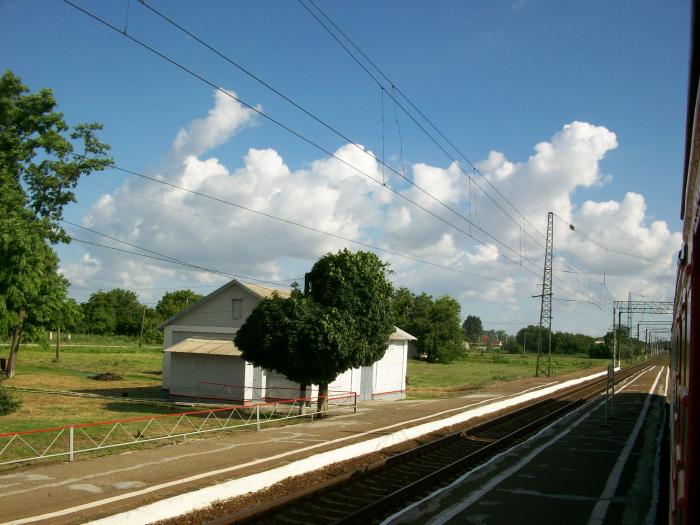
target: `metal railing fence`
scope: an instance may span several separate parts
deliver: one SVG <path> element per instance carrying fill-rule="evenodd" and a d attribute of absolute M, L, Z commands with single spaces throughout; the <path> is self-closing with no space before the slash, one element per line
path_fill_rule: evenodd
<path fill-rule="evenodd" d="M 116 420 L 5 433 L 0 433 L 0 466 L 43 459 L 65 457 L 71 462 L 79 454 L 166 440 L 186 439 L 190 436 L 255 426 L 258 431 L 261 425 L 300 418 L 313 418 L 321 413 L 311 407 L 318 402 L 318 397 L 298 397 L 258 403 L 254 405 L 242 405 Z M 357 395 L 353 392 L 326 395 L 327 409 L 323 414 L 346 410 L 357 411 Z"/>

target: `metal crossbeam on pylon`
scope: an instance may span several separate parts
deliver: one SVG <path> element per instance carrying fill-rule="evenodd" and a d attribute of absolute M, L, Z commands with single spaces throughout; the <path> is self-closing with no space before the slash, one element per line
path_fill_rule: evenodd
<path fill-rule="evenodd" d="M 535 377 L 541 375 L 551 376 L 551 349 L 552 337 L 551 333 L 552 311 L 553 283 L 553 276 L 552 272 L 553 264 L 553 212 L 548 212 L 548 218 L 542 288 L 540 317 L 538 335 L 536 369 Z M 542 356 L 543 348 L 543 329 L 545 326 L 548 330 L 547 335 L 547 352 L 546 367 Z"/>

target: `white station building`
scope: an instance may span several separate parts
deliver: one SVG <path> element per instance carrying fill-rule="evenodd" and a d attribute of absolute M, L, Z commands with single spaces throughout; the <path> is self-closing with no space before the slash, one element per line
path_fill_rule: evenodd
<path fill-rule="evenodd" d="M 263 369 L 245 361 L 233 342 L 235 334 L 247 317 L 260 302 L 276 293 L 284 298 L 290 296 L 288 291 L 240 282 L 233 280 L 202 299 L 194 303 L 160 325 L 164 332 L 162 388 L 173 397 L 236 401 L 244 404 L 273 399 L 293 399 L 301 396 L 300 385 L 289 380 L 277 371 Z M 386 354 L 373 365 L 349 370 L 340 375 L 329 386 L 329 396 L 356 393 L 360 401 L 389 397 L 394 398 L 405 396 L 408 343 L 416 338 L 396 327 L 389 339 Z M 316 397 L 317 385 L 311 385 L 305 393 L 305 397 Z"/>

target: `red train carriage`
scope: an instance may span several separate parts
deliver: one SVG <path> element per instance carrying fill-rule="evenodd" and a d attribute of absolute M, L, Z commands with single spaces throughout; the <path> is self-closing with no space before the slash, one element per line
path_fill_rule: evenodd
<path fill-rule="evenodd" d="M 700 163 L 700 25 L 698 8 L 700 1 L 695 0 L 693 4 L 688 106 L 686 132 L 685 164 L 681 216 L 683 223 L 683 245 L 679 255 L 676 289 L 673 333 L 670 448 L 671 457 L 670 472 L 670 523 L 688 525 L 700 522 L 700 488 L 698 484 L 700 435 L 698 375 L 700 368 L 698 349 L 700 342 L 700 199 L 700 185 L 698 179 L 698 167 Z"/>

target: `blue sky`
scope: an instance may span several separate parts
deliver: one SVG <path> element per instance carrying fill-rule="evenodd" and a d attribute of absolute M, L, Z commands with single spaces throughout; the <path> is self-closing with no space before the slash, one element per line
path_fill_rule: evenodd
<path fill-rule="evenodd" d="M 559 165 L 556 177 L 575 181 L 530 207 L 537 191 L 520 204 L 518 191 L 510 197 L 542 231 L 550 202 L 564 203 L 556 211 L 572 222 L 587 224 L 589 233 L 614 245 L 635 237 L 638 242 L 625 248 L 643 256 L 667 260 L 667 265 L 640 266 L 620 259 L 608 282 L 615 298 L 625 297 L 627 288 L 637 294 L 670 297 L 672 281 L 650 280 L 649 275 L 672 273 L 672 250 L 676 250 L 683 155 L 689 32 L 689 1 L 517 1 L 505 2 L 318 2 L 320 6 L 474 162 L 484 161 L 492 151 L 502 152 L 507 161 L 522 164 L 522 177 L 534 177 L 526 188 L 536 188 L 539 164 L 526 165 L 537 143 L 559 144 L 567 162 L 581 163 L 576 174 Z M 182 181 L 182 172 L 165 173 L 173 161 L 173 142 L 179 130 L 207 115 L 214 105 L 212 89 L 59 1 L 4 1 L 0 2 L 0 59 L 33 90 L 51 86 L 68 122 L 99 121 L 118 165 Z M 154 5 L 376 154 L 382 149 L 381 91 L 297 2 L 167 2 L 152 0 Z M 173 225 L 172 218 L 162 214 L 137 217 L 143 206 L 121 204 L 119 220 L 107 217 L 98 200 L 126 182 L 121 173 L 105 171 L 81 182 L 76 203 L 65 216 L 143 246 L 153 246 L 203 266 L 230 264 L 227 270 L 274 280 L 292 276 L 313 264 L 313 254 L 259 247 L 260 238 L 232 238 L 231 253 L 210 254 L 210 245 L 196 235 L 170 231 L 169 244 L 146 233 L 143 224 Z M 531 273 L 473 257 L 477 247 L 463 239 L 440 240 L 447 232 L 422 225 L 430 219 L 410 211 L 410 235 L 397 229 L 396 217 L 405 202 L 390 200 L 365 187 L 350 199 L 344 186 L 337 186 L 347 202 L 358 201 L 355 209 L 334 208 L 326 218 L 294 209 L 291 217 L 423 258 L 429 254 L 464 270 L 536 281 Z M 161 20 L 135 0 L 107 2 L 84 0 L 75 2 L 123 29 L 128 8 L 128 32 L 166 53 L 334 152 L 346 144 Z M 261 118 L 252 118 L 198 154 L 200 160 L 214 158 L 227 169 L 233 185 L 250 149 L 275 151 L 290 170 L 288 188 L 308 186 L 309 191 L 341 182 L 312 167 L 327 156 Z M 398 266 L 395 282 L 438 295 L 448 292 L 460 298 L 464 314 L 478 312 L 483 319 L 506 322 L 537 317 L 530 293 L 511 288 L 496 291 L 421 267 Z M 214 285 L 198 274 L 157 272 L 153 267 L 132 267 L 129 272 L 149 273 L 150 279 L 132 279 L 114 270 L 127 259 L 95 249 L 87 255 L 99 260 L 100 270 L 88 276 L 85 247 L 74 245 L 59 250 L 69 277 L 77 283 L 72 293 L 82 301 L 92 289 L 116 283 L 138 289 L 144 301 L 155 300 L 161 291 L 146 288 Z M 446 170 L 451 162 L 398 111 L 405 166 L 426 165 Z M 561 311 L 561 328 L 602 333 L 610 318 L 603 306 Z M 385 96 L 383 135 L 387 162 L 398 169 L 401 163 L 394 104 Z M 594 250 L 562 238 L 571 264 L 587 272 L 602 271 Z M 483 196 L 478 205 L 480 220 L 501 238 L 510 236 L 495 210 Z M 612 227 L 601 206 L 583 209 L 586 201 L 620 203 L 619 226 Z M 573 155 L 592 132 L 606 138 L 606 146 L 581 157 Z M 187 202 L 188 209 L 220 218 L 224 212 L 210 204 Z M 555 135 L 575 120 L 591 125 L 556 141 Z M 514 185 L 483 168 L 498 189 L 507 194 Z M 454 204 L 467 215 L 475 210 L 466 194 Z M 426 174 L 424 180 L 430 187 L 447 174 Z M 571 275 L 561 275 L 578 294 L 584 292 Z M 266 197 L 262 189 L 248 194 L 249 204 Z M 159 193 L 131 181 L 130 191 Z M 226 220 L 253 227 L 248 219 L 227 216 Z M 532 246 L 531 258 L 539 265 L 543 255 Z M 652 226 L 654 221 L 665 221 L 668 232 Z M 241 246 L 259 253 L 243 258 Z M 340 247 L 320 243 L 316 251 Z M 411 191 L 403 182 L 394 182 L 401 191 Z M 628 191 L 643 197 L 625 201 Z M 361 208 L 370 204 L 377 207 L 371 214 Z M 595 181 L 585 173 L 593 165 Z M 286 240 L 297 233 L 281 232 Z"/>

